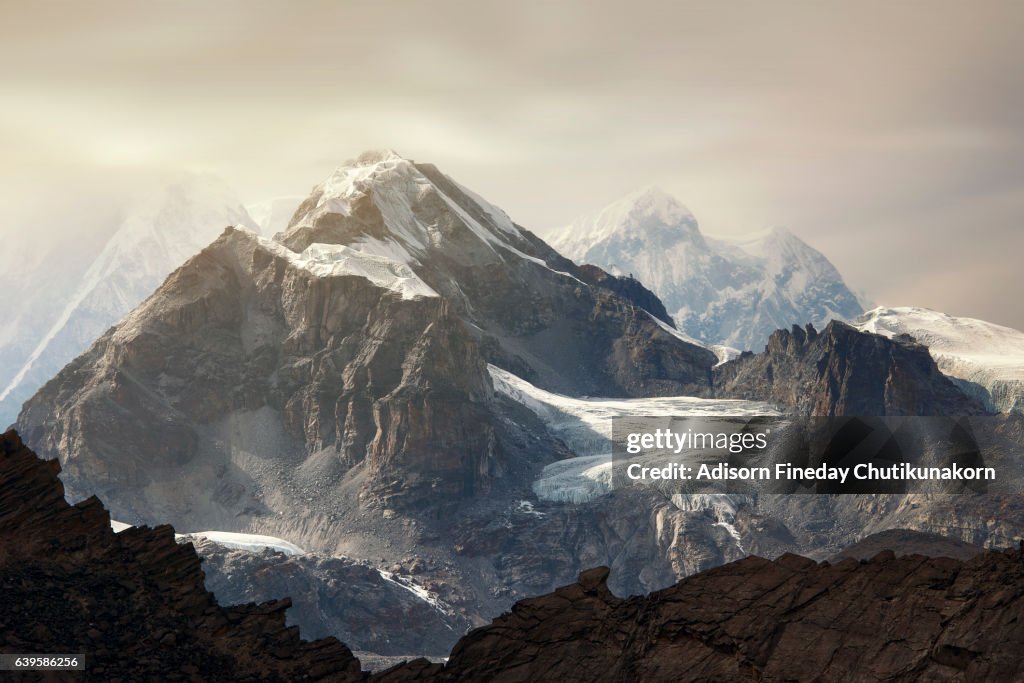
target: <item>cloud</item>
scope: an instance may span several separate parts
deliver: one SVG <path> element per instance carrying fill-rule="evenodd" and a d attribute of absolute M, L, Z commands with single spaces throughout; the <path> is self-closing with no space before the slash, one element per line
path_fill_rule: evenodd
<path fill-rule="evenodd" d="M 520 2 L 223 2 L 101 3 L 7 3 L 0 32 L 0 107 L 1 180 L 28 193 L 52 194 L 51 177 L 95 176 L 97 169 L 168 168 L 212 171 L 228 179 L 247 200 L 306 191 L 341 161 L 371 147 L 388 147 L 438 166 L 503 206 L 518 222 L 535 229 L 562 224 L 646 183 L 660 183 L 687 203 L 710 233 L 736 234 L 782 223 L 827 253 L 853 283 L 880 298 L 914 296 L 959 307 L 989 273 L 1011 272 L 1024 184 L 1024 54 L 1016 29 L 1024 23 L 1024 3 L 816 3 Z M 1024 311 L 994 278 L 981 310 L 1024 328 Z M 0 221 L 0 236 L 10 237 L 21 221 Z M 942 248 L 972 262 L 953 269 Z M 36 229 L 59 232 L 68 226 L 53 221 Z"/>

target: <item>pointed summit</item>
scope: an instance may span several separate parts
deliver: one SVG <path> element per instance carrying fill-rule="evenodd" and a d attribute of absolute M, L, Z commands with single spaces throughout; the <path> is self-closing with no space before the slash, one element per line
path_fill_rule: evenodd
<path fill-rule="evenodd" d="M 661 221 L 666 225 L 683 225 L 696 229 L 696 221 L 693 215 L 689 210 L 678 198 L 655 185 L 650 185 L 627 195 L 618 201 L 602 210 L 602 214 L 614 214 L 618 211 L 624 210 L 631 214 L 655 218 Z"/>
<path fill-rule="evenodd" d="M 590 253 L 591 249 L 614 243 L 634 253 L 651 248 L 663 247 L 680 241 L 704 243 L 695 217 L 679 199 L 656 186 L 648 186 L 622 197 L 594 214 L 582 217 L 563 230 L 552 236 L 551 244 L 562 253 L 578 262 L 603 263 Z"/>
<path fill-rule="evenodd" d="M 707 344 L 717 344 L 744 349 L 758 349 L 775 329 L 812 322 L 820 326 L 835 318 L 847 319 L 861 313 L 860 304 L 846 286 L 837 270 L 823 255 L 785 228 L 775 228 L 740 241 L 726 241 L 703 237 L 695 218 L 676 198 L 656 187 L 648 187 L 622 198 L 593 215 L 579 219 L 551 239 L 553 246 L 580 263 L 591 263 L 616 273 L 631 273 L 659 296 L 682 332 Z"/>

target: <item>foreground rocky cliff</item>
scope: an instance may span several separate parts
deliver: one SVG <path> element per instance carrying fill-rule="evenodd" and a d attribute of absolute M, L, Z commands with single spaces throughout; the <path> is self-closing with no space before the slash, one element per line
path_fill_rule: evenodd
<path fill-rule="evenodd" d="M 4 608 L 0 612 L 0 653 L 86 654 L 86 671 L 67 674 L 71 680 L 115 681 L 150 680 L 177 681 L 230 680 L 248 681 L 359 680 L 359 664 L 345 645 L 331 637 L 311 643 L 300 640 L 297 628 L 285 628 L 286 599 L 233 607 L 221 607 L 204 587 L 199 558 L 191 546 L 176 544 L 172 527 L 136 528 L 114 535 L 108 513 L 95 496 L 71 507 L 65 500 L 56 462 L 39 460 L 12 431 L 0 436 L 0 592 Z"/>
<path fill-rule="evenodd" d="M 832 566 L 790 554 L 773 561 L 752 557 L 687 578 L 667 589 L 643 597 L 619 598 L 608 591 L 606 567 L 584 572 L 577 582 L 549 595 L 522 601 L 490 626 L 476 630 L 459 642 L 445 666 L 421 662 L 399 667 L 382 675 L 380 680 L 601 681 L 678 681 L 1019 680 L 1024 672 L 1019 652 L 1024 643 L 1024 561 L 1017 550 L 987 553 L 969 561 L 913 555 L 897 558 L 888 550 L 867 561 L 844 560 Z"/>

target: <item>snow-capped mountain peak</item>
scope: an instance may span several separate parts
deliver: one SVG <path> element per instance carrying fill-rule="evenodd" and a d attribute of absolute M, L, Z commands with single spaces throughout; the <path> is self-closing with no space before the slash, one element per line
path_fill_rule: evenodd
<path fill-rule="evenodd" d="M 721 344 L 742 349 L 757 349 L 775 329 L 811 322 L 819 326 L 834 318 L 845 319 L 858 315 L 863 309 L 828 259 L 786 228 L 774 228 L 738 241 L 704 238 L 694 217 L 679 200 L 653 187 L 628 195 L 591 216 L 580 218 L 568 227 L 549 233 L 551 244 L 577 262 L 592 263 L 616 273 L 631 273 L 660 296 L 681 331 L 708 344 Z"/>
<path fill-rule="evenodd" d="M 562 253 L 578 261 L 602 264 L 595 260 L 586 258 L 586 252 L 594 246 L 613 241 L 624 245 L 628 244 L 630 249 L 642 249 L 652 245 L 653 240 L 665 246 L 680 241 L 703 241 L 693 214 L 675 197 L 656 186 L 649 186 L 633 192 L 608 205 L 592 216 L 581 217 L 563 230 L 551 235 L 551 244 Z"/>
<path fill-rule="evenodd" d="M 367 193 L 371 187 L 400 177 L 415 181 L 416 172 L 412 163 L 391 150 L 377 150 L 366 152 L 357 157 L 346 162 L 336 169 L 319 187 L 321 193 L 316 208 L 322 208 L 327 212 L 351 215 L 351 202 Z"/>
<path fill-rule="evenodd" d="M 502 210 L 459 184 L 429 164 L 419 164 L 390 150 L 366 152 L 339 167 L 300 205 L 281 241 L 299 253 L 315 243 L 346 245 L 353 254 L 362 253 L 385 258 L 416 268 L 432 253 L 444 252 L 445 258 L 466 264 L 481 265 L 511 257 L 525 258 L 547 266 L 544 262 L 531 255 L 532 243 Z"/>

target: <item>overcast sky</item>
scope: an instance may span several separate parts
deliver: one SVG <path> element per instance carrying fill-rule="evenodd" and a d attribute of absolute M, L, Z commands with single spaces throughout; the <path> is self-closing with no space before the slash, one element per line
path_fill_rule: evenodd
<path fill-rule="evenodd" d="M 794 2 L 708 3 L 452 2 L 17 2 L 0 0 L 0 237 L 75 237 L 77 221 L 60 208 L 89 220 L 78 194 L 131 192 L 131 178 L 155 168 L 212 171 L 234 185 L 245 201 L 306 192 L 342 161 L 368 148 L 389 147 L 415 160 L 429 161 L 506 209 L 516 221 L 539 232 L 593 210 L 642 185 L 658 184 L 690 206 L 706 233 L 729 236 L 784 225 L 827 254 L 853 287 L 888 305 L 922 305 L 1024 328 L 1021 264 L 1024 239 L 1024 2 Z"/>

